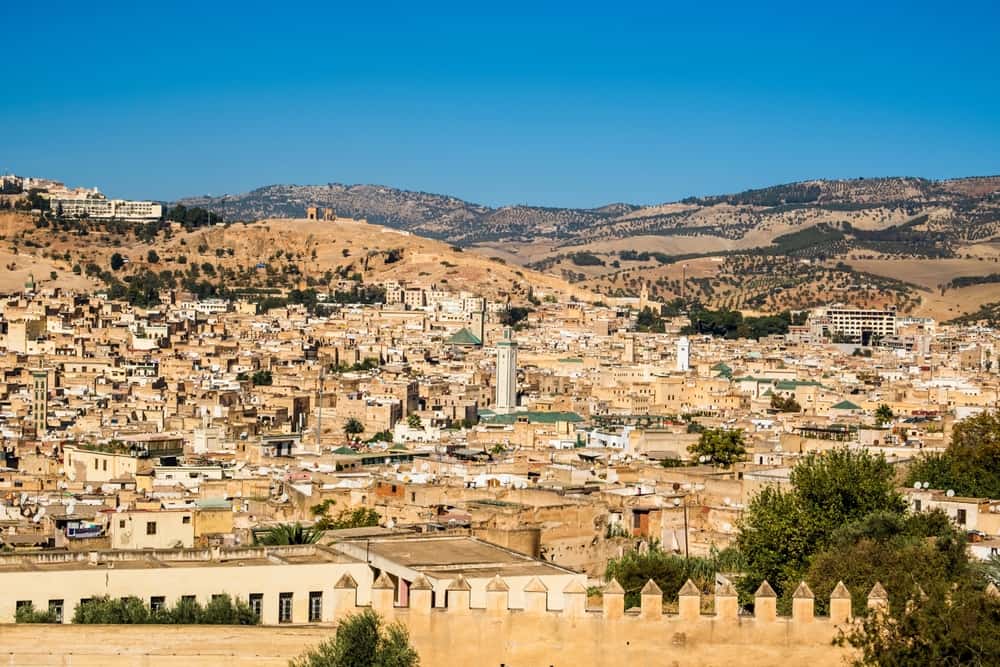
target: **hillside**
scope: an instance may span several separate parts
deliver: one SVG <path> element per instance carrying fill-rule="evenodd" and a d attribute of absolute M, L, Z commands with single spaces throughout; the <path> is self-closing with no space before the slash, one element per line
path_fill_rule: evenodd
<path fill-rule="evenodd" d="M 656 299 L 667 300 L 683 297 L 715 306 L 767 312 L 811 307 L 837 301 L 877 307 L 893 305 L 905 312 L 947 319 L 976 310 L 995 297 L 986 276 L 1000 272 L 1000 176 L 935 181 L 910 177 L 807 181 L 723 195 L 691 198 L 653 206 L 613 204 L 595 209 L 550 208 L 523 206 L 492 208 L 445 196 L 364 185 L 270 186 L 240 195 L 183 200 L 186 205 L 207 207 L 232 219 L 253 219 L 263 216 L 301 215 L 306 206 L 316 205 L 438 239 L 564 278 L 575 285 L 610 296 L 635 296 L 645 282 Z"/>
<path fill-rule="evenodd" d="M 150 293 L 161 287 L 184 287 L 209 295 L 223 289 L 238 290 L 249 288 L 283 290 L 309 287 L 343 289 L 394 280 L 475 292 L 496 300 L 524 303 L 532 293 L 593 300 L 597 296 L 556 276 L 548 275 L 398 230 L 358 221 L 317 222 L 298 219 L 281 219 L 203 227 L 188 231 L 174 227 L 151 238 L 138 234 L 135 226 L 114 224 L 112 229 L 95 221 L 69 221 L 41 227 L 28 215 L 8 214 L 0 220 L 4 244 L 0 248 L 0 261 L 16 263 L 16 271 L 9 268 L 0 282 L 0 291 L 20 290 L 30 271 L 43 286 L 55 285 L 92 292 L 118 284 L 122 290 L 134 289 Z M 114 268 L 113 256 L 120 256 L 121 266 Z"/>
<path fill-rule="evenodd" d="M 517 205 L 493 208 L 447 196 L 369 185 L 271 185 L 238 195 L 186 198 L 179 203 L 208 208 L 232 220 L 253 220 L 277 217 L 302 217 L 307 206 L 331 207 L 341 215 L 355 217 L 462 245 L 495 243 L 544 244 L 547 248 L 611 243 L 640 236 L 675 240 L 662 251 L 707 252 L 765 245 L 775 236 L 815 224 L 846 221 L 862 229 L 881 229 L 926 215 L 925 230 L 942 234 L 951 242 L 982 240 L 1000 235 L 1000 177 L 969 178 L 940 181 L 905 177 L 846 180 L 815 180 L 711 197 L 692 197 L 678 202 L 652 206 L 613 204 L 594 209 L 552 208 Z"/>

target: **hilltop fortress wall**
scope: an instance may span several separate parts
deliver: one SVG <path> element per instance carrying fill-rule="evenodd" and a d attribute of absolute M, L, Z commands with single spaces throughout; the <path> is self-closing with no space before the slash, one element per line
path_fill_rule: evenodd
<path fill-rule="evenodd" d="M 722 588 L 714 599 L 714 614 L 703 614 L 701 596 L 690 582 L 680 592 L 678 614 L 663 614 L 662 592 L 651 582 L 643 589 L 641 609 L 625 611 L 623 590 L 614 581 L 605 589 L 602 609 L 586 608 L 587 591 L 576 582 L 563 591 L 564 609 L 548 611 L 548 593 L 540 581 L 534 580 L 524 587 L 524 608 L 508 609 L 508 585 L 498 577 L 489 586 L 485 608 L 469 608 L 469 584 L 460 578 L 449 587 L 446 608 L 432 607 L 432 590 L 427 580 L 413 582 L 407 607 L 396 606 L 394 584 L 384 575 L 373 584 L 370 607 L 357 605 L 358 587 L 348 574 L 334 588 L 337 619 L 369 607 L 406 625 L 424 666 L 471 665 L 478 667 L 581 667 L 585 665 L 653 665 L 705 667 L 716 665 L 810 665 L 814 667 L 842 665 L 848 651 L 830 644 L 840 629 L 851 623 L 851 599 L 842 584 L 831 594 L 831 617 L 815 617 L 813 595 L 804 584 L 795 594 L 792 617 L 776 616 L 774 592 L 764 585 L 757 594 L 755 616 L 739 616 L 736 594 L 731 587 Z M 236 627 L 228 626 L 156 626 L 0 625 L 0 661 L 12 665 L 62 665 L 76 667 L 152 667 L 240 665 L 276 667 L 333 634 L 333 625 Z M 869 597 L 869 607 L 884 608 L 888 601 L 883 589 L 877 585 Z"/>

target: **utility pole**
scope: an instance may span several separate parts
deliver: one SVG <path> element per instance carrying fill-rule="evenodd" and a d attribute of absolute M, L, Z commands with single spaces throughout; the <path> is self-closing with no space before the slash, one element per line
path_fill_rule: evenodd
<path fill-rule="evenodd" d="M 322 435 L 322 411 L 323 389 L 325 374 L 325 366 L 321 365 L 318 382 L 317 415 L 317 420 L 316 443 L 318 453 L 322 453 L 322 445 L 321 441 Z"/>

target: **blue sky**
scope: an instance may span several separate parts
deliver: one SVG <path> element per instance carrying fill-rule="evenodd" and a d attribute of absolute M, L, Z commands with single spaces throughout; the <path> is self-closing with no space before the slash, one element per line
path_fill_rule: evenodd
<path fill-rule="evenodd" d="M 4 72 L 0 80 L 0 170 L 59 178 L 73 185 L 98 186 L 113 196 L 168 199 L 189 195 L 238 192 L 269 183 L 376 183 L 453 195 L 487 204 L 599 205 L 614 201 L 653 203 L 818 177 L 917 175 L 934 178 L 1000 173 L 1000 3 L 881 2 L 799 3 L 522 3 L 66 2 L 17 2 L 4 7 Z"/>

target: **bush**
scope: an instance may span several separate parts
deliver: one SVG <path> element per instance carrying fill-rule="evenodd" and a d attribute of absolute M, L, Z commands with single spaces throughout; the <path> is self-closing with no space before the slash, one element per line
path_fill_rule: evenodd
<path fill-rule="evenodd" d="M 231 598 L 228 594 L 220 594 L 212 597 L 211 601 L 203 607 L 194 599 L 180 598 L 172 608 L 162 608 L 152 611 L 143 600 L 133 596 L 126 598 L 97 597 L 80 603 L 76 608 L 72 619 L 75 624 L 198 624 L 225 625 L 255 625 L 261 621 L 244 600 Z"/>
<path fill-rule="evenodd" d="M 55 612 L 51 610 L 36 610 L 31 602 L 17 607 L 15 613 L 15 623 L 57 623 L 58 619 Z"/>

